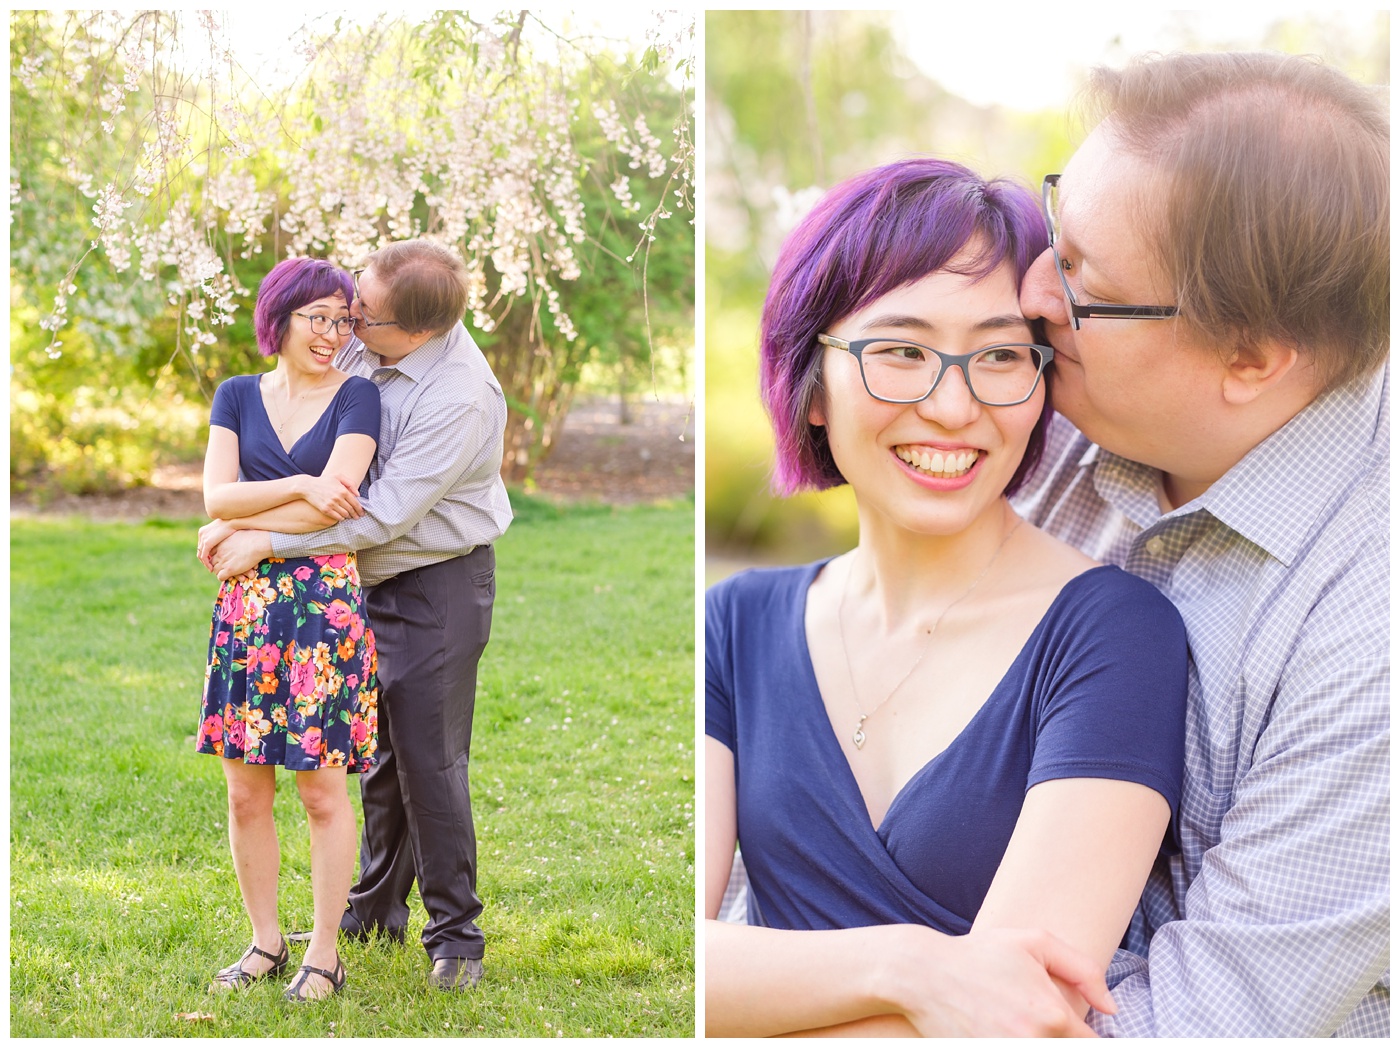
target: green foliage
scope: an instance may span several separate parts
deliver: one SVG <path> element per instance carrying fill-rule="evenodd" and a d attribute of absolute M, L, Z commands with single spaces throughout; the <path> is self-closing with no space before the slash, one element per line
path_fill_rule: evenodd
<path fill-rule="evenodd" d="M 71 493 L 108 492 L 144 483 L 160 460 L 196 457 L 207 434 L 207 409 L 202 399 L 186 397 L 174 382 L 118 384 L 122 368 L 114 365 L 113 354 L 80 323 L 63 331 L 64 354 L 50 360 L 44 350 L 48 338 L 38 331 L 32 308 L 18 307 L 11 310 L 10 473 L 12 491 L 44 491 L 53 486 Z"/>
<path fill-rule="evenodd" d="M 641 235 L 611 186 L 624 185 L 645 210 L 664 197 L 691 162 L 677 153 L 668 175 L 628 168 L 621 145 L 602 134 L 592 103 L 608 99 L 662 137 L 677 114 L 690 127 L 691 88 L 668 80 L 670 47 L 655 40 L 624 57 L 599 39 L 558 37 L 560 60 L 540 60 L 533 49 L 553 31 L 526 11 L 506 12 L 483 24 L 461 11 L 291 27 L 287 46 L 309 55 L 307 73 L 287 88 L 251 83 L 220 55 L 219 16 L 157 11 L 126 14 L 30 11 L 10 14 L 13 389 L 27 394 L 11 427 L 21 446 L 12 458 L 12 483 L 35 484 L 43 472 L 71 490 L 142 482 L 161 458 L 197 456 L 203 438 L 185 439 L 186 419 L 150 414 L 170 404 L 204 401 L 226 376 L 266 369 L 251 333 L 251 289 L 292 248 L 333 257 L 422 232 L 446 238 L 482 267 L 483 305 L 467 321 L 484 335 L 484 312 L 503 319 L 486 343 L 512 402 L 512 475 L 523 477 L 546 451 L 587 365 L 634 387 L 657 341 L 671 367 L 662 380 L 684 384 L 693 317 L 693 229 L 682 216 L 663 226 L 650 254 L 635 254 Z M 520 261 L 503 248 L 510 216 L 539 204 L 547 220 L 572 230 L 570 197 L 582 195 L 582 272 L 534 242 L 526 287 L 509 290 L 497 263 Z M 542 120 L 538 142 L 495 135 L 489 114 L 509 96 L 524 108 L 501 108 L 500 124 L 547 109 L 541 99 L 561 91 L 577 108 L 558 128 Z M 463 171 L 440 161 L 458 131 L 483 149 L 464 162 L 486 191 L 457 212 L 446 206 L 446 177 Z M 66 427 L 85 410 L 123 416 L 124 447 L 101 426 L 81 435 Z M 460 124 L 465 98 L 482 105 L 483 122 Z M 213 64 L 196 68 L 175 56 L 204 47 Z M 579 338 L 557 325 L 555 307 L 574 316 Z M 108 201 L 119 201 L 118 218 L 101 226 Z M 138 424 L 131 421 L 133 400 L 146 406 Z M 385 200 L 403 188 L 407 200 Z"/>
<path fill-rule="evenodd" d="M 498 591 L 491 642 L 481 664 L 472 755 L 488 976 L 473 994 L 445 994 L 426 986 L 427 959 L 415 944 L 425 918 L 415 893 L 407 948 L 343 943 L 348 989 L 333 1000 L 304 1008 L 284 1007 L 275 982 L 232 996 L 208 996 L 208 977 L 242 951 L 248 932 L 226 844 L 224 787 L 217 759 L 193 753 L 193 737 L 214 584 L 192 556 L 194 523 L 132 525 L 16 520 L 12 527 L 14 629 L 11 692 L 11 1033 L 15 1036 L 691 1036 L 693 1032 L 693 515 L 690 507 L 569 511 L 521 499 L 519 519 L 498 545 Z M 285 927 L 310 927 L 311 903 L 306 819 L 290 780 L 281 777 L 275 816 L 282 844 L 281 915 Z"/>

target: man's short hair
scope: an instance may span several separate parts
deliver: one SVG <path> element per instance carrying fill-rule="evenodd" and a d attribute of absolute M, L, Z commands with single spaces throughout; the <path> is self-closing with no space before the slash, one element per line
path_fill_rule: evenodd
<path fill-rule="evenodd" d="M 1315 58 L 1269 53 L 1203 53 L 1141 56 L 1123 70 L 1095 69 L 1086 93 L 1115 139 L 1169 179 L 1164 209 L 1150 198 L 1138 202 L 1145 215 L 1161 216 L 1145 229 L 1174 288 L 1182 319 L 1224 347 L 1274 339 L 1306 353 L 1316 367 L 1321 390 L 1342 386 L 1381 367 L 1389 352 L 1389 113 L 1384 91 L 1359 84 Z"/>
<path fill-rule="evenodd" d="M 454 251 L 442 244 L 426 239 L 393 242 L 368 256 L 364 266 L 373 268 L 376 277 L 385 287 L 384 301 L 373 304 L 380 313 L 389 315 L 406 332 L 430 331 L 436 334 L 448 331 L 464 317 L 468 299 L 468 276 L 465 264 Z"/>
<path fill-rule="evenodd" d="M 830 326 L 896 289 L 943 269 L 983 278 L 1008 263 L 1018 287 L 1030 265 L 1049 243 L 1038 199 L 1028 189 L 1007 180 L 985 180 L 959 163 L 930 158 L 915 158 L 885 165 L 856 175 L 829 191 L 786 239 L 780 251 L 763 308 L 760 335 L 760 389 L 773 426 L 776 448 L 772 487 L 780 494 L 823 489 L 846 483 L 830 451 L 825 428 L 808 422 L 809 409 L 821 392 L 822 348 L 815 339 Z M 1029 440 L 1025 456 L 1006 489 L 1011 494 L 1039 459 L 1051 410 L 1047 394 L 1044 411 Z"/>

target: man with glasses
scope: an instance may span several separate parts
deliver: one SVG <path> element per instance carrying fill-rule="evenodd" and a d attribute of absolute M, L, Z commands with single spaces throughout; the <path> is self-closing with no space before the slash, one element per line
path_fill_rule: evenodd
<path fill-rule="evenodd" d="M 500 473 L 506 412 L 504 393 L 462 322 L 468 295 L 466 266 L 451 250 L 428 240 L 397 242 L 375 253 L 355 276 L 356 299 L 350 310 L 356 336 L 337 355 L 336 367 L 370 378 L 380 387 L 382 429 L 360 518 L 334 523 L 300 501 L 246 521 L 213 552 L 220 579 L 245 571 L 269 556 L 303 556 L 357 549 L 370 622 L 377 638 L 380 682 L 379 764 L 361 777 L 364 820 L 359 876 L 341 924 L 342 933 L 363 938 L 374 931 L 403 942 L 408 918 L 407 897 L 416 879 L 429 918 L 421 940 L 433 963 L 430 984 L 446 990 L 469 989 L 482 978 L 484 943 L 478 917 L 476 842 L 469 795 L 468 764 L 478 661 L 488 641 L 495 589 L 493 544 L 513 517 Z"/>
<path fill-rule="evenodd" d="M 1277 55 L 1195 54 L 1134 62 L 1126 71 L 1096 70 L 1090 91 L 1106 115 L 1060 174 L 1045 178 L 1044 197 L 1052 244 L 1024 279 L 1022 310 L 1042 322 L 1054 351 L 1053 398 L 1059 413 L 1040 467 L 1015 503 L 1043 529 L 1155 583 L 1183 613 L 1192 649 L 1184 801 L 1109 977 L 1119 1011 L 1092 1019 L 1097 1031 L 1122 1036 L 1383 1036 L 1389 1033 L 1389 521 L 1388 517 L 1389 143 L 1385 97 L 1310 59 Z"/>

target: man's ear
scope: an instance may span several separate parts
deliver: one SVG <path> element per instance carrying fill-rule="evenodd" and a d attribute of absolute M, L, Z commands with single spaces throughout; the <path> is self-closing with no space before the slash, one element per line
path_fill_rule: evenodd
<path fill-rule="evenodd" d="M 1222 380 L 1222 394 L 1227 403 L 1237 406 L 1245 406 L 1290 378 L 1295 382 L 1311 370 L 1311 359 L 1300 352 L 1296 345 L 1272 339 L 1252 341 L 1240 339 L 1226 360 Z"/>

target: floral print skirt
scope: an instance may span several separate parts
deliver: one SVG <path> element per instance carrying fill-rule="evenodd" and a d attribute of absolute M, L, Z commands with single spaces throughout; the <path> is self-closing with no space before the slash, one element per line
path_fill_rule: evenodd
<path fill-rule="evenodd" d="M 351 773 L 363 772 L 377 762 L 377 656 L 373 634 L 366 623 L 354 552 L 348 554 L 265 560 L 254 570 L 223 582 L 214 606 L 197 751 L 257 764 L 280 765 L 295 771 L 344 766 Z"/>

